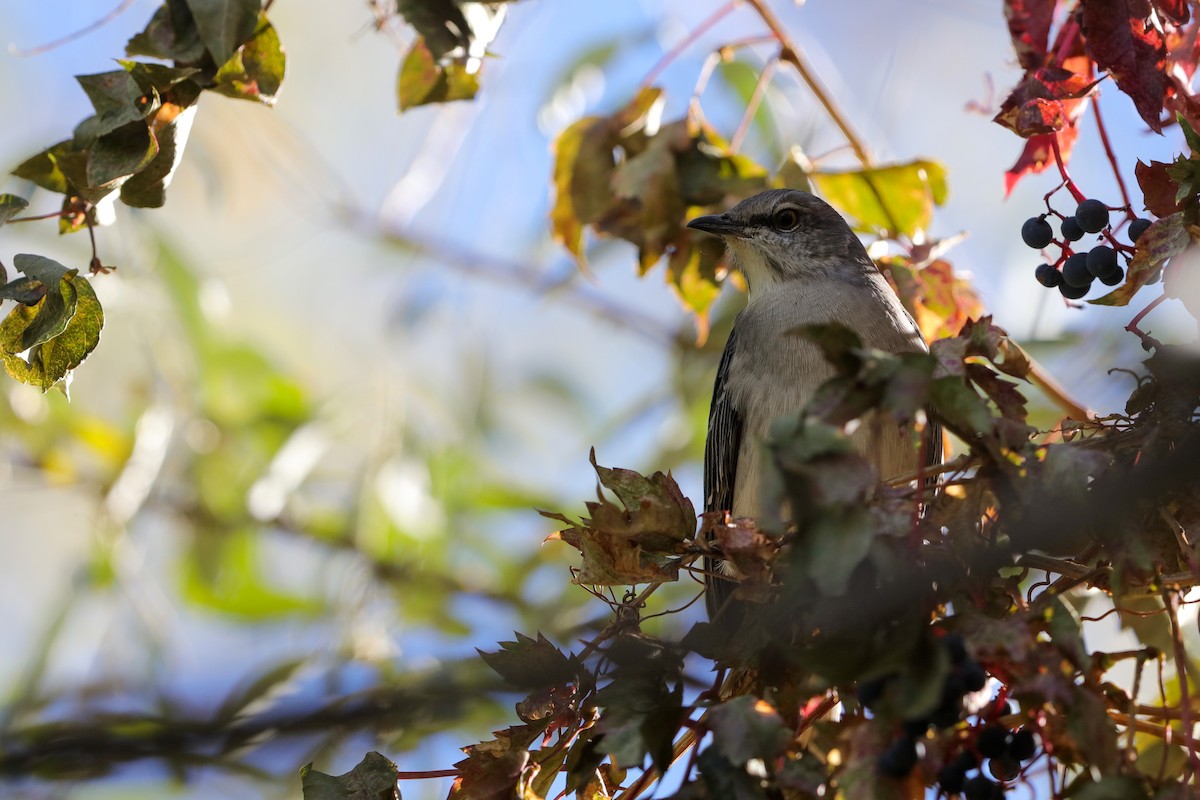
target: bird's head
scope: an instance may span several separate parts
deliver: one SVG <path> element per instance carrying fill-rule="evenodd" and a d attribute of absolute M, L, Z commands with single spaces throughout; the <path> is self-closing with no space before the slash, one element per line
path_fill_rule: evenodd
<path fill-rule="evenodd" d="M 736 265 L 745 275 L 752 293 L 765 289 L 772 285 L 824 275 L 856 277 L 875 269 L 861 243 L 841 215 L 825 202 L 809 193 L 797 190 L 780 189 L 764 191 L 744 200 L 723 214 L 702 216 L 690 221 L 688 227 L 719 236 L 726 242 Z"/>

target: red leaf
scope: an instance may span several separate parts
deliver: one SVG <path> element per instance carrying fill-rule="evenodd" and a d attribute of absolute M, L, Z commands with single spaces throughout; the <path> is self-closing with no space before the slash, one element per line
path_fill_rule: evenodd
<path fill-rule="evenodd" d="M 1109 71 L 1120 89 L 1132 99 L 1139 114 L 1151 129 L 1161 133 L 1161 119 L 1167 86 L 1164 64 L 1166 49 L 1163 35 L 1150 18 L 1150 0 L 1083 0 L 1082 29 L 1086 37 L 1085 49 L 1100 69 Z"/>
<path fill-rule="evenodd" d="M 1048 39 L 1054 12 L 1057 5 L 1057 0 L 1006 0 L 1004 9 L 1013 46 L 1021 66 L 1028 70 L 1044 65 L 1046 59 Z"/>
<path fill-rule="evenodd" d="M 1058 67 L 1030 70 L 1003 103 L 994 121 L 1010 129 L 1025 138 L 1058 130 L 1069 123 L 1072 111 L 1076 104 L 1061 102 L 1082 98 L 1088 94 L 1096 82 L 1090 78 L 1090 64 L 1086 76 Z"/>
<path fill-rule="evenodd" d="M 1027 140 L 1025 148 L 1015 164 L 1005 174 L 1005 196 L 1011 193 L 1017 182 L 1027 174 L 1035 174 L 1041 172 L 1054 162 L 1052 144 L 1053 138 L 1057 135 L 1064 164 L 1069 162 L 1070 154 L 1078 134 L 1077 126 L 1069 125 L 1056 132 L 1031 137 Z"/>
<path fill-rule="evenodd" d="M 1139 160 L 1135 167 L 1135 176 L 1144 194 L 1145 208 L 1155 216 L 1161 218 L 1180 210 L 1175 198 L 1179 187 L 1167 173 L 1167 168 L 1171 165 L 1163 162 L 1152 161 L 1148 165 Z"/>
<path fill-rule="evenodd" d="M 1190 18 L 1190 9 L 1187 0 L 1151 0 L 1153 5 L 1161 16 L 1164 16 L 1177 25 L 1182 25 L 1187 23 Z"/>

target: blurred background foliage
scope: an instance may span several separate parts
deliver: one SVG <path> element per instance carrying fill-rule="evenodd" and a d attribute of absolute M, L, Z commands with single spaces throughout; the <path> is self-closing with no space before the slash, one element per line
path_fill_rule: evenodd
<path fill-rule="evenodd" d="M 74 377 L 71 400 L 10 381 L 0 391 L 0 526 L 5 534 L 0 596 L 10 613 L 0 660 L 0 773 L 8 797 L 294 797 L 296 765 L 315 760 L 327 773 L 348 770 L 368 748 L 384 750 L 406 769 L 443 768 L 506 715 L 511 700 L 475 652 L 520 629 L 571 643 L 607 620 L 607 607 L 568 582 L 568 548 L 539 545 L 552 528 L 533 509 L 568 509 L 595 484 L 586 454 L 595 445 L 603 463 L 674 472 L 695 498 L 714 360 L 741 300 L 736 290 L 714 295 L 706 344 L 664 280 L 638 280 L 635 247 L 609 240 L 587 241 L 587 276 L 551 236 L 552 141 L 584 116 L 616 114 L 651 76 L 664 88 L 667 120 L 686 114 L 696 77 L 717 46 L 764 35 L 753 16 L 736 12 L 661 63 L 716 4 L 542 2 L 510 3 L 508 22 L 488 46 L 478 99 L 396 112 L 414 64 L 413 32 L 375 5 L 275 3 L 271 15 L 288 55 L 288 77 L 274 110 L 204 96 L 185 159 L 161 211 L 118 210 L 116 225 L 96 229 L 97 248 L 114 273 L 93 278 L 108 317 L 102 344 Z M 1011 135 L 965 107 L 991 102 L 989 85 L 1008 86 L 1016 74 L 998 4 L 989 0 L 889 4 L 880 0 L 852 20 L 834 4 L 778 5 L 785 20 L 872 144 L 904 163 L 929 155 L 945 165 L 950 191 L 931 226 L 939 236 L 974 231 L 954 253 L 1002 324 L 1048 362 L 1076 396 L 1101 409 L 1127 396 L 1089 362 L 1054 355 L 1086 335 L 1109 366 L 1139 362 L 1137 343 L 1110 336 L 1122 309 L 1089 309 L 1087 322 L 1072 319 L 1029 280 L 1028 253 L 1014 233 L 1047 188 L 1030 179 L 1001 207 L 1001 174 L 1020 148 Z M 17 123 L 0 130 L 0 158 L 12 168 L 71 128 L 89 109 L 70 76 L 104 71 L 159 5 L 151 0 L 121 2 L 122 13 L 83 37 L 34 55 L 23 51 L 94 23 L 95 4 L 57 0 L 0 7 L 0 26 L 13 45 L 0 72 L 0 101 Z M 736 136 L 745 106 L 759 90 L 765 99 L 738 141 L 743 153 L 775 170 L 797 144 L 835 173 L 849 162 L 813 100 L 789 74 L 756 89 L 772 50 L 750 42 L 714 69 L 702 99 L 705 120 L 726 141 Z M 0 236 L 0 260 L 33 251 L 85 269 L 91 252 L 84 232 L 61 238 L 54 222 L 6 226 Z M 1099 194 L 1111 178 L 1095 145 L 1081 139 L 1073 163 Z M 27 183 L 10 177 L 2 189 L 31 198 L 31 214 L 58 208 Z M 659 593 L 661 608 L 681 607 L 700 589 L 686 580 Z M 649 620 L 647 630 L 678 635 L 701 611 Z M 409 797 L 444 796 L 446 781 L 405 786 Z M 1166 160 L 1176 144 L 1138 141 L 1138 153 Z M 1166 313 L 1156 334 L 1191 323 Z M 1056 418 L 1036 396 L 1031 420 Z"/>

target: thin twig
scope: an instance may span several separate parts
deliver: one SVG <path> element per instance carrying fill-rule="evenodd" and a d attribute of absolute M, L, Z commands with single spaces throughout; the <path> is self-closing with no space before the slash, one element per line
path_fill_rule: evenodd
<path fill-rule="evenodd" d="M 764 66 L 760 74 L 739 125 L 730 141 L 730 151 L 735 153 L 739 151 L 744 139 L 757 112 L 774 72 L 778 65 L 778 59 L 772 58 Z"/>
<path fill-rule="evenodd" d="M 1184 745 L 1187 750 L 1193 778 L 1200 775 L 1200 755 L 1197 751 L 1192 718 L 1191 695 L 1187 653 L 1183 641 L 1177 614 L 1179 598 L 1177 592 L 1163 591 L 1162 598 L 1169 610 L 1168 618 L 1170 622 L 1175 665 L 1179 687 L 1181 717 L 1184 741 Z"/>
<path fill-rule="evenodd" d="M 643 87 L 652 85 L 664 69 L 672 63 L 685 50 L 693 44 L 719 21 L 733 11 L 737 5 L 736 0 L 729 0 L 687 33 L 684 38 L 669 50 L 663 54 L 647 74 L 642 83 Z"/>
<path fill-rule="evenodd" d="M 787 32 L 781 21 L 770 7 L 765 0 L 745 0 L 771 31 L 781 46 L 780 58 L 793 67 L 846 139 L 863 168 L 871 168 L 875 164 L 873 156 L 859 135 L 852 128 L 845 114 L 838 106 L 801 54 L 801 50 Z"/>
<path fill-rule="evenodd" d="M 25 49 L 19 48 L 10 43 L 9 52 L 13 55 L 19 57 L 30 57 L 42 54 L 81 38 L 97 30 L 110 22 L 134 4 L 134 0 L 123 0 L 115 8 L 99 20 L 58 39 L 45 44 Z"/>

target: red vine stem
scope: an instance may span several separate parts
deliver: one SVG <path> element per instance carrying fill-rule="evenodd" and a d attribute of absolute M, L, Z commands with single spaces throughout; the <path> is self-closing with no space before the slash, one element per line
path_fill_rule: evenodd
<path fill-rule="evenodd" d="M 679 42 L 664 54 L 648 73 L 641 83 L 643 87 L 652 85 L 664 69 L 668 66 L 685 50 L 723 18 L 733 11 L 737 4 L 736 0 L 729 0 L 696 26 Z"/>
<path fill-rule="evenodd" d="M 20 217 L 11 219 L 6 222 L 8 224 L 37 221 L 62 217 L 64 212 L 62 211 L 58 211 L 40 215 Z"/>
<path fill-rule="evenodd" d="M 1091 103 L 1101 141 L 1117 182 L 1128 216 L 1132 215 L 1132 203 L 1112 147 L 1101 115 L 1098 98 L 1094 98 Z"/>
<path fill-rule="evenodd" d="M 793 67 L 846 139 L 862 166 L 868 168 L 874 166 L 874 158 L 862 140 L 852 128 L 845 115 L 816 76 L 812 69 L 801 55 L 801 50 L 791 38 L 775 13 L 767 4 L 766 0 L 745 0 L 772 33 L 781 46 L 780 59 L 788 63 Z"/>
<path fill-rule="evenodd" d="M 1164 292 L 1139 312 L 1135 316 L 1125 327 L 1125 330 L 1139 337 L 1144 342 L 1150 339 L 1149 335 L 1140 329 L 1139 324 L 1143 318 L 1164 301 L 1168 298 Z"/>
<path fill-rule="evenodd" d="M 1190 684 L 1188 672 L 1188 662 L 1177 617 L 1178 595 L 1173 592 L 1163 592 L 1163 599 L 1168 605 L 1169 611 L 1168 618 L 1170 622 L 1173 644 L 1175 665 L 1179 684 L 1181 719 L 1185 746 L 1188 752 L 1193 781 L 1200 775 L 1200 755 L 1197 750 L 1191 713 Z"/>
<path fill-rule="evenodd" d="M 450 777 L 456 777 L 460 772 L 456 769 L 444 769 L 442 770 L 433 770 L 409 772 L 403 771 L 397 772 L 397 780 L 417 780 Z"/>
<path fill-rule="evenodd" d="M 1069 174 L 1062 156 L 1057 134 L 1059 133 L 1055 132 L 1050 139 L 1054 156 L 1057 166 L 1066 186 L 1077 202 L 1082 202 L 1086 198 L 1074 183 Z"/>

